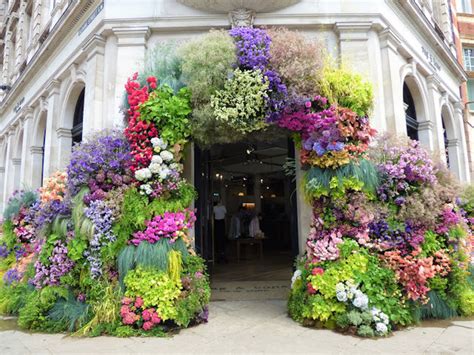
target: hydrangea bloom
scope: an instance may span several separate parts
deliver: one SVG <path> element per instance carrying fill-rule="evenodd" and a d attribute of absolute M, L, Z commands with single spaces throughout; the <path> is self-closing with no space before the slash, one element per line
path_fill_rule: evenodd
<path fill-rule="evenodd" d="M 164 238 L 169 239 L 170 242 L 174 242 L 178 238 L 184 236 L 186 230 L 191 228 L 196 218 L 194 212 L 187 209 L 186 211 L 173 213 L 174 212 L 166 212 L 162 215 L 159 215 L 150 220 L 145 223 L 147 228 L 143 231 L 135 232 L 130 242 L 135 245 L 139 245 L 141 242 L 146 241 L 152 244 L 156 243 L 159 240 Z"/>

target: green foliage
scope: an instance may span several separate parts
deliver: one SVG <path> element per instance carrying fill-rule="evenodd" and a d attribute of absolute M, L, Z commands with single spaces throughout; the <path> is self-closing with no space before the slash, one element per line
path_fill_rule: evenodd
<path fill-rule="evenodd" d="M 39 255 L 39 259 L 43 265 L 49 265 L 50 263 L 49 257 L 50 257 L 55 246 L 56 241 L 61 240 L 62 240 L 61 236 L 57 234 L 50 234 L 47 238 L 42 247 Z"/>
<path fill-rule="evenodd" d="M 290 293 L 288 303 L 288 309 L 290 317 L 296 321 L 301 323 L 305 320 L 303 314 L 308 313 L 305 309 L 307 304 L 306 293 L 306 288 L 304 284 L 301 279 L 296 280 Z"/>
<path fill-rule="evenodd" d="M 192 97 L 192 101 L 195 107 L 210 102 L 211 98 L 215 91 L 223 88 L 225 82 L 231 73 L 233 66 L 237 61 L 234 42 L 227 31 L 222 30 L 220 31 L 212 31 L 184 45 L 180 48 L 179 53 L 182 59 L 182 67 L 183 81 L 191 91 Z"/>
<path fill-rule="evenodd" d="M 260 70 L 252 71 L 243 71 L 235 68 L 232 78 L 226 82 L 224 88 L 215 92 L 211 99 L 211 105 L 214 111 L 214 116 L 216 120 L 223 123 L 234 131 L 240 132 L 244 134 L 260 130 L 266 127 L 265 116 L 266 101 L 268 97 L 266 92 L 269 84 L 267 79 L 263 75 Z M 227 138 L 232 139 L 230 135 Z"/>
<path fill-rule="evenodd" d="M 189 253 L 183 240 L 178 238 L 174 243 L 170 243 L 167 239 L 162 239 L 153 244 L 146 242 L 141 242 L 138 246 L 128 245 L 122 249 L 117 259 L 118 270 L 121 282 L 122 282 L 130 270 L 132 270 L 140 266 L 146 268 L 151 268 L 167 272 L 169 264 L 169 258 L 168 254 L 172 251 L 178 251 L 184 259 L 187 257 Z"/>
<path fill-rule="evenodd" d="M 9 249 L 13 249 L 14 247 L 17 243 L 18 242 L 16 236 L 14 232 L 14 227 L 12 221 L 8 220 L 3 221 L 2 229 L 3 235 L 1 239 L 1 242 L 5 243 L 6 245 Z"/>
<path fill-rule="evenodd" d="M 9 285 L 4 285 L 2 282 L 0 285 L 0 314 L 5 315 L 18 315 L 20 309 L 23 308 L 30 293 L 34 292 L 34 287 L 25 282 Z"/>
<path fill-rule="evenodd" d="M 450 308 L 465 316 L 474 315 L 474 290 L 473 286 L 469 281 L 470 274 L 469 270 L 464 269 L 454 263 L 451 267 L 451 272 L 448 277 L 447 302 Z"/>
<path fill-rule="evenodd" d="M 157 78 L 160 85 L 169 85 L 176 93 L 185 85 L 181 80 L 182 73 L 181 66 L 181 60 L 176 51 L 178 43 L 177 41 L 168 41 L 159 43 L 153 49 L 149 49 L 146 53 L 144 67 L 138 78 L 142 86 L 146 84 L 146 79 L 150 76 L 154 76 Z"/>
<path fill-rule="evenodd" d="M 191 112 L 189 90 L 186 88 L 182 88 L 175 95 L 172 88 L 166 85 L 162 85 L 151 93 L 147 101 L 141 104 L 139 109 L 141 114 L 140 119 L 154 122 L 160 133 L 160 137 L 172 145 L 185 141 L 191 133 L 190 124 L 188 117 Z"/>
<path fill-rule="evenodd" d="M 22 328 L 27 329 L 49 331 L 60 331 L 64 330 L 60 324 L 56 324 L 47 318 L 48 313 L 59 298 L 66 298 L 68 295 L 68 290 L 61 287 L 49 286 L 40 290 L 36 290 L 27 295 L 24 307 L 19 310 L 18 325 Z"/>
<path fill-rule="evenodd" d="M 133 328 L 129 326 L 122 325 L 117 327 L 112 331 L 106 331 L 102 330 L 102 333 L 110 334 L 117 337 L 123 337 L 121 338 L 128 337 L 166 337 L 166 331 L 161 327 L 155 327 L 150 330 L 146 331 L 141 328 L 137 329 Z M 100 333 L 96 335 L 100 335 Z"/>
<path fill-rule="evenodd" d="M 25 191 L 17 195 L 13 195 L 8 201 L 3 213 L 4 220 L 10 220 L 19 214 L 20 209 L 23 207 L 28 207 L 32 205 L 38 198 L 36 191 Z"/>
<path fill-rule="evenodd" d="M 428 292 L 429 302 L 421 307 L 421 319 L 445 319 L 452 318 L 457 316 L 457 312 L 451 308 L 443 298 L 435 291 L 432 290 Z"/>
<path fill-rule="evenodd" d="M 170 278 L 166 272 L 151 270 L 146 270 L 141 267 L 129 272 L 125 278 L 124 282 L 126 287 L 126 296 L 135 298 L 140 296 L 143 300 L 145 308 L 154 307 L 156 308 L 158 313 L 163 320 L 172 319 L 176 318 L 177 312 L 175 302 L 181 292 L 181 281 L 177 284 Z"/>
<path fill-rule="evenodd" d="M 351 109 L 360 116 L 370 115 L 373 104 L 373 96 L 372 87 L 369 82 L 364 80 L 362 76 L 344 68 L 338 68 L 332 65 L 326 65 L 324 68 L 319 82 L 320 92 L 322 96 L 327 97 L 330 103 L 336 103 L 340 106 Z"/>
<path fill-rule="evenodd" d="M 211 291 L 208 278 L 205 272 L 206 269 L 204 260 L 198 256 L 190 256 L 183 260 L 183 270 L 182 274 L 185 278 L 190 279 L 190 283 L 189 290 L 183 291 L 183 292 L 176 302 L 176 315 L 174 321 L 180 326 L 187 327 L 196 316 L 198 314 L 203 311 L 204 307 L 209 303 L 210 299 Z M 200 277 L 195 277 L 198 272 L 204 274 Z"/>
<path fill-rule="evenodd" d="M 318 294 L 308 296 L 308 307 L 305 307 L 303 311 L 303 317 L 310 319 L 318 320 L 324 323 L 332 319 L 337 318 L 337 314 L 341 314 L 346 312 L 346 308 L 345 304 L 338 301 L 332 298 L 326 298 L 319 294 Z"/>
<path fill-rule="evenodd" d="M 435 233 L 432 231 L 427 231 L 425 234 L 423 243 L 421 245 L 422 251 L 421 256 L 424 257 L 432 256 L 434 253 L 442 249 L 443 247 L 443 243 L 439 240 L 439 236 Z"/>
<path fill-rule="evenodd" d="M 355 310 L 353 310 L 347 313 L 347 320 L 349 324 L 355 326 L 360 326 L 358 325 L 362 324 L 363 320 L 360 312 Z"/>
<path fill-rule="evenodd" d="M 171 279 L 172 280 L 177 284 L 180 282 L 181 278 L 182 265 L 182 261 L 181 252 L 174 250 L 172 250 L 168 252 L 168 274 Z"/>
<path fill-rule="evenodd" d="M 321 196 L 328 196 L 333 193 L 339 194 L 343 194 L 346 189 L 354 189 L 358 190 L 362 189 L 370 193 L 374 193 L 379 185 L 379 176 L 376 168 L 373 162 L 362 158 L 359 162 L 352 162 L 336 169 L 323 169 L 315 166 L 311 167 L 305 175 L 304 181 L 306 181 L 305 189 L 310 198 L 317 198 Z"/>
<path fill-rule="evenodd" d="M 368 325 L 363 325 L 359 327 L 357 331 L 357 334 L 362 337 L 374 337 L 375 334 L 373 329 Z"/>
<path fill-rule="evenodd" d="M 121 299 L 121 294 L 119 288 L 113 283 L 109 283 L 106 279 L 99 282 L 95 282 L 94 286 L 91 291 L 90 294 L 91 301 L 89 302 L 93 316 L 90 321 L 77 331 L 74 335 L 88 335 L 97 330 L 98 325 L 112 325 L 117 323 L 119 318 L 119 310 Z"/>
<path fill-rule="evenodd" d="M 89 305 L 85 303 L 78 301 L 70 291 L 67 298 L 62 298 L 58 299 L 52 308 L 48 313 L 48 318 L 53 322 L 61 324 L 62 328 L 66 329 L 71 332 L 83 326 L 86 321 L 87 321 L 89 313 Z"/>

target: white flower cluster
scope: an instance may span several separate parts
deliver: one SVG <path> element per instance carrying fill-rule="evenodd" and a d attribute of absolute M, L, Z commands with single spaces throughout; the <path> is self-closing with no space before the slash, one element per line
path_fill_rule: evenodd
<path fill-rule="evenodd" d="M 340 282 L 336 286 L 336 296 L 339 302 L 346 302 L 350 301 L 355 307 L 360 309 L 364 311 L 368 309 L 368 296 L 358 289 L 357 286 L 349 282 L 345 283 Z"/>
<path fill-rule="evenodd" d="M 375 329 L 377 333 L 381 335 L 385 335 L 388 331 L 389 318 L 386 314 L 375 307 L 373 307 L 371 311 L 373 319 L 376 325 Z"/>
<path fill-rule="evenodd" d="M 156 137 L 151 139 L 152 146 L 155 154 L 152 157 L 150 165 L 146 168 L 139 169 L 135 173 L 135 178 L 141 182 L 145 182 L 151 179 L 155 179 L 162 182 L 170 177 L 173 172 L 181 173 L 183 168 L 182 164 L 180 164 L 174 161 L 174 154 L 169 150 L 167 150 L 168 146 L 167 142 L 160 138 Z M 141 193 L 149 195 L 154 191 L 150 184 L 146 183 L 140 186 Z"/>
<path fill-rule="evenodd" d="M 346 283 L 341 282 L 336 285 L 336 297 L 339 302 L 343 302 L 345 303 L 350 302 L 355 307 L 363 311 L 368 311 L 368 305 L 369 301 L 368 296 L 358 289 L 357 285 L 354 284 L 349 281 L 345 282 Z M 386 314 L 374 306 L 370 311 L 373 320 L 375 324 L 375 330 L 378 335 L 384 335 L 388 332 L 389 318 Z"/>
<path fill-rule="evenodd" d="M 294 273 L 291 279 L 291 288 L 293 288 L 294 284 L 297 280 L 301 278 L 302 272 L 300 269 L 297 269 Z"/>

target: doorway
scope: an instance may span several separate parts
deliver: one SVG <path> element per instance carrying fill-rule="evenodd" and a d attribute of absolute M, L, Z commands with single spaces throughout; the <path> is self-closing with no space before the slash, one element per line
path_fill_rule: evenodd
<path fill-rule="evenodd" d="M 284 283 L 285 287 L 291 277 L 294 258 L 298 253 L 298 239 L 295 185 L 293 178 L 285 175 L 284 164 L 295 155 L 293 141 L 287 137 L 279 137 L 269 142 L 255 141 L 248 141 L 231 144 L 215 145 L 205 150 L 195 147 L 195 185 L 198 190 L 196 232 L 196 251 L 207 261 L 213 286 L 225 284 L 228 288 L 231 282 L 237 289 L 247 286 L 263 287 L 266 283 L 273 288 Z"/>

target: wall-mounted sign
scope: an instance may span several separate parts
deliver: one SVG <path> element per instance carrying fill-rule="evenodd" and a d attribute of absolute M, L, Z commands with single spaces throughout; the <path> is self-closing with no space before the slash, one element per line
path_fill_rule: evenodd
<path fill-rule="evenodd" d="M 14 111 L 16 113 L 18 113 L 20 111 L 25 100 L 25 97 L 23 97 L 15 104 Z"/>
<path fill-rule="evenodd" d="M 435 57 L 424 47 L 422 47 L 422 52 L 430 64 L 435 70 L 440 71 L 441 69 L 441 68 L 440 64 L 436 61 Z"/>
<path fill-rule="evenodd" d="M 103 9 L 104 7 L 104 2 L 102 1 L 94 10 L 87 19 L 81 26 L 79 29 L 78 34 L 79 35 L 88 27 Z"/>

